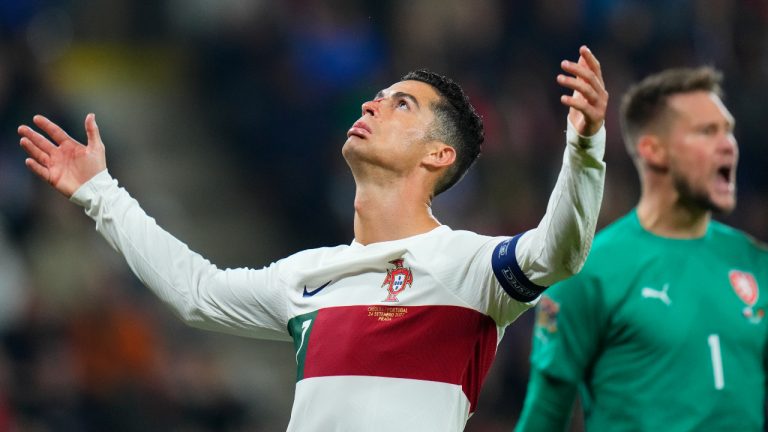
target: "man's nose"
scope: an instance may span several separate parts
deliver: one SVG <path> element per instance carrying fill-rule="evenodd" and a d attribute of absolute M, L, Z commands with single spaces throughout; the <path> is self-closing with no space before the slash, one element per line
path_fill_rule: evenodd
<path fill-rule="evenodd" d="M 723 137 L 720 144 L 722 150 L 728 153 L 734 153 L 738 151 L 738 146 L 737 141 L 733 133 L 729 132 Z"/>
<path fill-rule="evenodd" d="M 379 111 L 379 102 L 384 98 L 376 98 L 376 99 L 369 101 L 364 102 L 362 105 L 362 114 L 364 115 L 369 114 L 373 116 L 377 115 Z"/>

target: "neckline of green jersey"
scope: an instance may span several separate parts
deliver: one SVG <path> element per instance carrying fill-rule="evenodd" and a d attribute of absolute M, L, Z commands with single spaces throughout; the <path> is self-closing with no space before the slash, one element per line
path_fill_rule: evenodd
<path fill-rule="evenodd" d="M 680 238 L 668 237 L 657 234 L 650 231 L 641 225 L 637 212 L 637 208 L 633 208 L 631 212 L 631 218 L 634 225 L 642 232 L 646 235 L 658 240 L 679 243 L 696 244 L 705 241 L 711 237 L 713 229 L 714 220 L 709 221 L 705 234 L 699 237 L 691 238 Z"/>

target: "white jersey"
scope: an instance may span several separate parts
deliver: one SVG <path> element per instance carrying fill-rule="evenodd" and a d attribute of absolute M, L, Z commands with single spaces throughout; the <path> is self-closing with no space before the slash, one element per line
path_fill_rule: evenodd
<path fill-rule="evenodd" d="M 566 157 L 545 217 L 537 228 L 515 237 L 490 237 L 442 226 L 413 237 L 365 245 L 358 243 L 303 251 L 259 269 L 219 269 L 156 225 L 105 170 L 86 183 L 71 197 L 96 221 L 97 227 L 114 248 L 122 253 L 137 276 L 191 325 L 253 337 L 293 341 L 297 368 L 297 383 L 289 431 L 462 431 L 473 410 L 505 327 L 533 304 L 546 286 L 579 270 L 589 250 L 602 197 L 604 131 L 590 140 L 579 139 L 570 128 Z"/>

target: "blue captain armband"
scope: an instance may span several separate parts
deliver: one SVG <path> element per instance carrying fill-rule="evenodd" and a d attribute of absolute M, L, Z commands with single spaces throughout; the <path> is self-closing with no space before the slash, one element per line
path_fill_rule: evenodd
<path fill-rule="evenodd" d="M 513 298 L 522 302 L 530 302 L 539 296 L 547 287 L 537 285 L 528 279 L 520 267 L 516 258 L 515 249 L 518 241 L 522 234 L 519 234 L 511 238 L 501 242 L 495 247 L 492 258 L 492 268 L 497 280 L 505 291 Z"/>

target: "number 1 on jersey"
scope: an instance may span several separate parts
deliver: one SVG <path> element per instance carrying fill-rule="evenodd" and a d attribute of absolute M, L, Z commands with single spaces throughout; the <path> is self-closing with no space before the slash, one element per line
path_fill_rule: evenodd
<path fill-rule="evenodd" d="M 710 349 L 714 378 L 714 385 L 715 389 L 720 390 L 724 388 L 724 380 L 722 360 L 719 335 L 715 334 L 708 335 L 708 342 Z"/>

